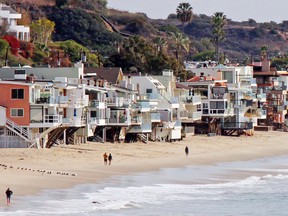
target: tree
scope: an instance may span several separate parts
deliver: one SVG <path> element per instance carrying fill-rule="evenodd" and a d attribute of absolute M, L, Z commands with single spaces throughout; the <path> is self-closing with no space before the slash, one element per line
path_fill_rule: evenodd
<path fill-rule="evenodd" d="M 178 32 L 179 33 L 173 33 L 171 34 L 172 44 L 170 44 L 170 46 L 173 50 L 175 53 L 175 55 L 176 61 L 172 64 L 174 69 L 175 75 L 176 76 L 182 76 L 182 81 L 183 79 L 185 80 L 186 75 L 187 75 L 184 69 L 183 58 L 182 59 L 184 52 L 188 53 L 190 48 L 190 42 L 189 38 Z"/>
<path fill-rule="evenodd" d="M 223 12 L 216 12 L 212 17 L 213 38 L 212 40 L 215 44 L 215 49 L 217 61 L 219 62 L 219 43 L 225 39 L 225 36 L 224 27 L 226 23 L 226 14 L 225 16 Z"/>
<path fill-rule="evenodd" d="M 193 14 L 192 9 L 193 9 L 189 3 L 180 3 L 176 10 L 177 17 L 182 23 L 182 31 L 184 32 L 185 23 L 187 23 L 191 21 L 193 17 Z"/>
<path fill-rule="evenodd" d="M 260 55 L 262 61 L 266 59 L 267 59 L 268 55 L 267 57 L 267 53 L 269 46 L 266 44 L 265 44 L 261 46 L 260 49 L 261 50 Z"/>
<path fill-rule="evenodd" d="M 175 56 L 178 61 L 180 60 L 184 51 L 187 53 L 189 52 L 190 45 L 190 41 L 188 37 L 185 36 L 181 33 L 172 33 L 171 36 L 172 42 L 171 46 L 173 50 L 174 48 L 175 54 Z"/>
<path fill-rule="evenodd" d="M 52 33 L 54 32 L 55 23 L 45 18 L 32 22 L 31 27 L 31 38 L 34 43 L 47 46 L 48 42 L 50 42 Z"/>
<path fill-rule="evenodd" d="M 162 53 L 163 52 L 163 48 L 166 46 L 166 42 L 164 38 L 159 36 L 157 36 L 157 37 L 153 39 L 153 43 L 154 42 L 158 53 Z"/>
<path fill-rule="evenodd" d="M 8 35 L 4 36 L 2 39 L 6 40 L 9 43 L 10 49 L 12 53 L 12 54 L 17 55 L 18 55 L 20 48 L 20 43 L 16 37 Z"/>

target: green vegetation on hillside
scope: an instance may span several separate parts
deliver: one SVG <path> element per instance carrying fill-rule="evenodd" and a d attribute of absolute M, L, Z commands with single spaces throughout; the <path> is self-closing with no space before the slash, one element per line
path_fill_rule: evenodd
<path fill-rule="evenodd" d="M 1 1 L 8 4 L 25 15 L 21 23 L 26 24 L 45 18 L 56 25 L 52 35 L 50 43 L 24 44 L 20 46 L 21 53 L 15 59 L 33 65 L 42 64 L 58 65 L 59 57 L 65 66 L 80 60 L 81 53 L 85 52 L 89 60 L 86 66 L 122 66 L 123 70 L 128 72 L 136 69 L 144 73 L 160 73 L 163 68 L 172 68 L 176 74 L 186 76 L 183 66 L 183 60 L 217 60 L 217 50 L 215 54 L 215 42 L 213 31 L 213 24 L 211 16 L 193 14 L 192 10 L 193 4 L 182 7 L 175 5 L 175 10 L 166 20 L 152 20 L 142 13 L 130 13 L 106 8 L 107 0 L 73 0 L 41 1 L 34 3 L 28 0 L 18 1 L 17 0 Z M 219 50 L 219 55 L 232 59 L 237 59 L 242 63 L 252 56 L 260 55 L 262 44 L 269 44 L 268 53 L 277 53 L 284 57 L 288 50 L 288 20 L 278 24 L 274 22 L 258 23 L 252 19 L 242 22 L 237 22 L 227 19 L 226 24 L 222 29 L 226 39 L 222 41 Z M 179 44 L 171 35 L 178 35 L 187 39 Z M 279 55 L 275 55 L 276 63 L 284 67 L 283 58 L 279 59 Z M 2 25 L 0 32 L 2 36 L 6 26 Z M 2 59 L 4 58 L 2 49 L 0 53 Z M 29 46 L 29 52 L 24 51 Z M 12 59 L 10 51 L 8 56 Z"/>

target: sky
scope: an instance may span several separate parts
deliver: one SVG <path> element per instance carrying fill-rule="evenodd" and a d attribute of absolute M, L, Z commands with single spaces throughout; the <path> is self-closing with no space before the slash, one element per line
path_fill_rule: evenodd
<path fill-rule="evenodd" d="M 273 21 L 277 23 L 280 23 L 285 20 L 288 20 L 288 15 L 287 11 L 288 5 L 288 0 L 108 0 L 108 7 L 127 11 L 132 12 L 141 12 L 146 13 L 148 17 L 156 19 L 161 18 L 166 19 L 170 13 L 176 13 L 176 9 L 179 3 L 186 2 L 190 3 L 193 9 L 193 14 L 204 14 L 210 16 L 217 12 L 223 12 L 228 19 L 232 19 L 234 21 L 246 21 L 251 18 L 258 22 L 268 22 Z"/>

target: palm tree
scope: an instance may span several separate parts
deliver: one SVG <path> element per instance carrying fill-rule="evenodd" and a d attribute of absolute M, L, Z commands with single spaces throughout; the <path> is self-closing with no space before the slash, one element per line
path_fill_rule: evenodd
<path fill-rule="evenodd" d="M 177 60 L 181 59 L 181 55 L 182 51 L 186 51 L 187 53 L 189 52 L 190 44 L 190 39 L 182 34 L 183 33 L 176 32 L 178 33 L 172 33 L 171 36 L 172 42 L 173 40 L 172 45 L 175 49 L 175 56 Z"/>
<path fill-rule="evenodd" d="M 267 53 L 269 46 L 266 44 L 265 44 L 261 46 L 260 49 L 261 51 L 260 55 L 262 62 L 265 58 L 266 60 L 268 56 L 267 57 Z"/>
<path fill-rule="evenodd" d="M 153 41 L 155 44 L 157 50 L 157 54 L 160 53 L 164 52 L 163 51 L 163 47 L 167 46 L 166 45 L 166 42 L 164 38 L 159 36 L 157 36 L 157 37 L 153 39 Z"/>
<path fill-rule="evenodd" d="M 213 24 L 212 23 L 213 31 L 213 41 L 215 44 L 215 49 L 217 61 L 219 62 L 219 43 L 225 39 L 225 36 L 224 27 L 226 23 L 226 14 L 225 16 L 223 12 L 217 12 L 212 16 L 212 20 Z"/>
<path fill-rule="evenodd" d="M 193 9 L 189 3 L 180 3 L 176 10 L 177 16 L 177 17 L 182 23 L 182 30 L 184 33 L 184 29 L 185 23 L 186 23 L 191 21 L 193 17 L 193 14 L 192 9 Z"/>

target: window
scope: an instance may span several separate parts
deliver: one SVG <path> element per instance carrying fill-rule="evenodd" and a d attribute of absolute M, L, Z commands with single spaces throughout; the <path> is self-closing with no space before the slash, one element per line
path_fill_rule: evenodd
<path fill-rule="evenodd" d="M 225 81 L 226 79 L 228 83 L 233 83 L 233 75 L 232 71 L 223 71 L 222 75 L 223 73 L 223 78 Z"/>
<path fill-rule="evenodd" d="M 148 94 L 152 93 L 152 89 L 146 89 L 146 93 Z"/>
<path fill-rule="evenodd" d="M 24 115 L 24 109 L 20 109 L 14 108 L 16 109 L 11 109 L 11 117 L 23 117 Z"/>
<path fill-rule="evenodd" d="M 95 111 L 91 111 L 90 115 L 92 119 L 93 118 L 96 118 L 97 116 L 97 112 Z"/>
<path fill-rule="evenodd" d="M 203 103 L 202 105 L 203 109 L 207 109 L 208 107 L 208 103 Z"/>
<path fill-rule="evenodd" d="M 24 99 L 24 89 L 12 89 L 11 98 L 14 99 Z"/>
<path fill-rule="evenodd" d="M 25 70 L 19 69 L 18 69 L 14 71 L 14 74 L 19 75 L 24 75 L 25 74 Z"/>

